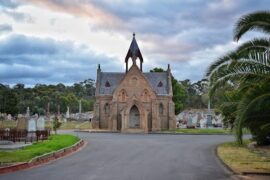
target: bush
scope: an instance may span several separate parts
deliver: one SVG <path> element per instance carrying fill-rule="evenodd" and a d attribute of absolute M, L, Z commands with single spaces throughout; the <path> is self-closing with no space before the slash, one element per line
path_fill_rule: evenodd
<path fill-rule="evenodd" d="M 60 122 L 59 121 L 58 117 L 56 117 L 58 116 L 54 117 L 53 122 L 53 129 L 55 132 L 56 135 L 57 133 L 57 129 L 59 129 L 62 123 Z"/>

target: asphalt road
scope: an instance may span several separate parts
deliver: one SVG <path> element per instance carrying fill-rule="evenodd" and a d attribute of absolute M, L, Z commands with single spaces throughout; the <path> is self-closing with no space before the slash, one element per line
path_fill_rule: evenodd
<path fill-rule="evenodd" d="M 98 134 L 80 133 L 78 135 L 88 141 L 88 145 L 80 151 L 72 155 L 45 165 L 29 169 L 6 174 L 0 175 L 0 179 L 11 180 L 191 180 L 195 179 L 206 180 L 232 179 L 232 175 L 223 166 L 215 156 L 215 148 L 217 144 L 227 141 L 232 141 L 234 137 L 225 135 L 162 135 L 124 134 L 96 133 Z"/>

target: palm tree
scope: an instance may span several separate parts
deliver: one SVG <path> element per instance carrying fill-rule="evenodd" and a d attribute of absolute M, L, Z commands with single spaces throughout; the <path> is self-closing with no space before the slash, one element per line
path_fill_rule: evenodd
<path fill-rule="evenodd" d="M 241 91 L 242 95 L 237 105 L 235 119 L 235 123 L 237 139 L 238 143 L 242 143 L 242 129 L 244 126 L 248 127 L 257 138 L 258 141 L 263 144 L 265 139 L 264 138 L 269 134 L 265 134 L 263 129 L 259 127 L 269 123 L 269 116 L 266 114 L 270 112 L 264 110 L 270 108 L 270 88 L 268 87 L 270 83 L 270 42 L 266 37 L 249 41 L 240 46 L 235 50 L 220 58 L 208 68 L 206 75 L 210 83 L 210 97 L 214 94 L 217 89 L 223 86 L 227 83 L 232 83 Z M 266 33 L 270 33 L 270 12 L 266 11 L 262 12 L 252 13 L 242 17 L 236 24 L 234 32 L 234 38 L 237 42 L 246 32 L 253 30 L 261 31 Z"/>
<path fill-rule="evenodd" d="M 256 30 L 261 31 L 266 33 L 270 33 L 270 12 L 268 11 L 261 11 L 249 14 L 248 14 L 240 18 L 236 24 L 234 32 L 234 40 L 237 41 L 246 33 L 249 31 L 254 30 Z"/>

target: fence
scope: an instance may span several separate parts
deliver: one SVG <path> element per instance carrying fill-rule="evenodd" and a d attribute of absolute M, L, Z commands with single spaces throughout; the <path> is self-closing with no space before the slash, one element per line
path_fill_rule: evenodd
<path fill-rule="evenodd" d="M 24 130 L 10 129 L 0 129 L 0 140 L 5 140 L 15 142 L 30 142 L 42 140 L 42 141 L 48 139 L 48 138 L 50 134 L 50 129 L 43 130 L 31 131 Z"/>

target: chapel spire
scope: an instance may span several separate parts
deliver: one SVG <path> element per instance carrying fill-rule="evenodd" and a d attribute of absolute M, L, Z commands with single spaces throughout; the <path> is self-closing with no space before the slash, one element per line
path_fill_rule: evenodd
<path fill-rule="evenodd" d="M 133 33 L 133 37 L 130 47 L 128 51 L 125 59 L 126 67 L 126 73 L 128 70 L 128 62 L 129 58 L 131 58 L 134 65 L 135 63 L 136 65 L 136 59 L 139 58 L 140 60 L 140 69 L 142 72 L 142 68 L 143 58 L 141 53 L 139 47 L 135 38 L 135 33 Z"/>

